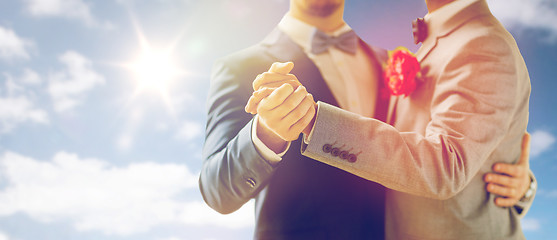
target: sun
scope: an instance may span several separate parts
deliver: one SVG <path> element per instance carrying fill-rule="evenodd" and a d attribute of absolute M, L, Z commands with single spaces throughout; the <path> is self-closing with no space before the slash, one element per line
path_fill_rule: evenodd
<path fill-rule="evenodd" d="M 149 42 L 147 37 L 143 32 L 135 17 L 132 14 L 131 20 L 138 38 L 139 48 L 134 58 L 124 63 L 124 67 L 132 73 L 135 86 L 134 97 L 143 93 L 152 93 L 150 92 L 160 93 L 162 97 L 168 100 L 170 91 L 174 82 L 179 78 L 187 74 L 185 71 L 178 67 L 175 58 L 176 48 L 183 34 L 180 34 L 174 38 L 168 40 L 167 45 L 154 45 Z"/>
<path fill-rule="evenodd" d="M 166 39 L 166 44 L 152 44 L 143 32 L 135 17 L 130 13 L 130 17 L 134 28 L 137 35 L 138 47 L 134 54 L 127 61 L 114 63 L 117 66 L 123 68 L 129 72 L 133 87 L 126 104 L 127 105 L 147 99 L 151 100 L 157 98 L 161 100 L 167 110 L 172 116 L 176 115 L 174 94 L 181 94 L 175 92 L 182 84 L 180 81 L 193 74 L 178 65 L 177 57 L 177 47 L 184 34 L 183 32 L 172 38 Z"/>
<path fill-rule="evenodd" d="M 138 93 L 146 91 L 155 91 L 163 94 L 167 94 L 171 85 L 176 78 L 181 75 L 182 71 L 177 67 L 175 62 L 172 57 L 172 51 L 169 49 L 155 49 L 149 46 L 145 46 L 141 51 L 138 57 L 128 65 L 129 68 L 133 74 L 136 82 L 136 92 Z"/>
<path fill-rule="evenodd" d="M 187 72 L 178 67 L 173 54 L 175 52 L 173 45 L 166 46 L 162 48 L 153 47 L 146 41 L 144 37 L 141 37 L 141 47 L 136 57 L 124 64 L 124 67 L 130 71 L 135 87 L 130 100 L 131 102 L 141 96 L 154 96 L 160 98 L 162 102 L 171 115 L 175 115 L 175 111 L 173 102 L 172 91 L 179 79 L 187 75 Z"/>

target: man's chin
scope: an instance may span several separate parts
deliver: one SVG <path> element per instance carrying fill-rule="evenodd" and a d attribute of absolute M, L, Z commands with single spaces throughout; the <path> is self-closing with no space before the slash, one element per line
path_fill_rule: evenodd
<path fill-rule="evenodd" d="M 312 16 L 321 17 L 327 17 L 334 13 L 336 11 L 341 7 L 343 3 L 338 1 L 321 2 L 317 1 L 306 1 L 306 5 L 302 7 L 302 10 L 307 14 Z"/>

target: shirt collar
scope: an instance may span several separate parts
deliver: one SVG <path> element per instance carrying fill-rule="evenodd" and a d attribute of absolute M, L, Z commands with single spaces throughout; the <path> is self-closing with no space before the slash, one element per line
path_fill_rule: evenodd
<path fill-rule="evenodd" d="M 294 17 L 287 13 L 278 24 L 278 28 L 287 35 L 297 44 L 303 48 L 305 52 L 311 52 L 311 44 L 312 36 L 316 30 L 316 27 L 308 24 Z M 326 33 L 332 36 L 338 36 L 353 29 L 345 23 L 342 27 L 331 33 Z"/>

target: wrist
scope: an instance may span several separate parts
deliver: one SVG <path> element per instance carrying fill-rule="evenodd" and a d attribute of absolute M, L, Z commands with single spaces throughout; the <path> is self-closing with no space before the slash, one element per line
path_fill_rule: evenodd
<path fill-rule="evenodd" d="M 301 132 L 309 136 L 312 130 L 313 129 L 317 114 L 317 105 L 315 102 L 314 106 L 315 110 L 315 114 L 313 116 L 311 120 L 304 130 Z"/>
<path fill-rule="evenodd" d="M 533 196 L 537 188 L 537 184 L 532 177 L 529 176 L 530 182 L 529 187 L 526 191 L 523 196 L 520 200 L 520 201 L 525 202 L 530 201 Z"/>
<path fill-rule="evenodd" d="M 286 147 L 288 142 L 284 140 L 265 125 L 259 115 L 258 114 L 257 129 L 257 136 L 261 141 L 266 146 L 275 153 L 280 153 L 284 151 Z"/>

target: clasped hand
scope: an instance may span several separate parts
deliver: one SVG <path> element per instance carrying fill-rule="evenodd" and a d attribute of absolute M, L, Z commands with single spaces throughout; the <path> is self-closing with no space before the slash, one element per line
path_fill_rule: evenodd
<path fill-rule="evenodd" d="M 257 76 L 253 83 L 254 92 L 248 101 L 245 107 L 245 111 L 252 114 L 257 114 L 259 126 L 265 128 L 264 130 L 270 131 L 285 141 L 292 141 L 298 139 L 300 133 L 304 132 L 309 135 L 316 111 L 316 104 L 312 96 L 293 74 L 290 73 L 294 66 L 293 62 L 281 63 L 276 62 L 272 64 L 268 72 L 263 73 Z"/>

